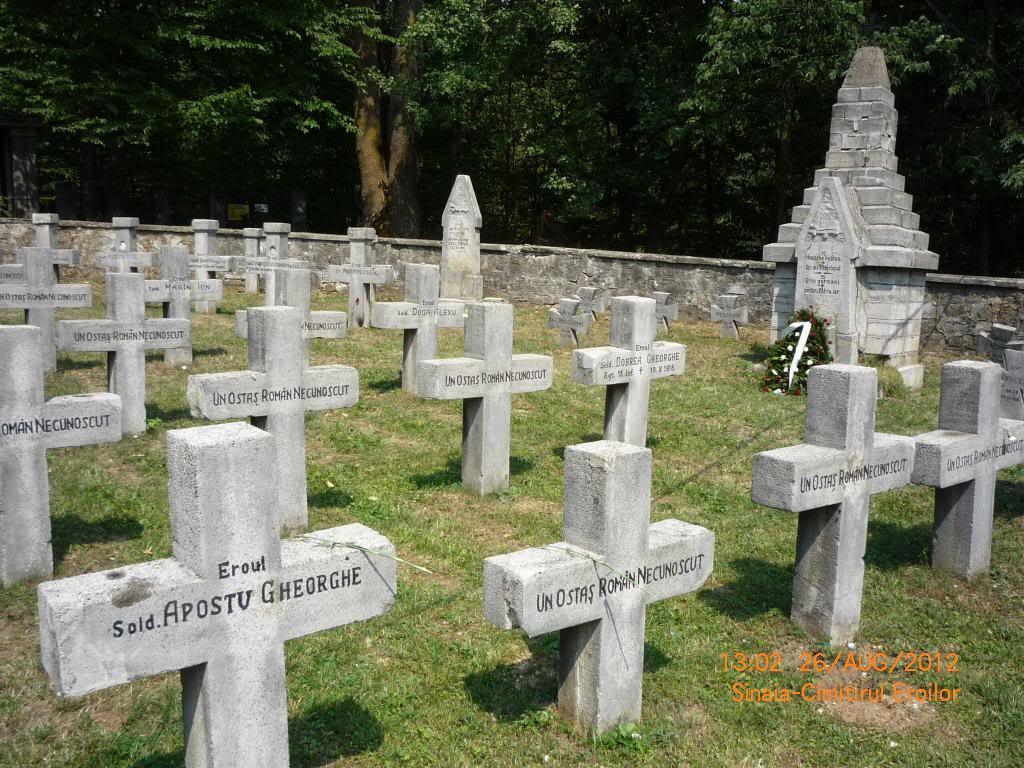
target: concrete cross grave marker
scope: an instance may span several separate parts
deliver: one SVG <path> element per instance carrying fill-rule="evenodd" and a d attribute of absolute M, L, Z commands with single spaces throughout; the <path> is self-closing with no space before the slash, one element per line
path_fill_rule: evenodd
<path fill-rule="evenodd" d="M 457 175 L 442 215 L 442 249 L 440 263 L 441 295 L 446 298 L 479 301 L 483 295 L 483 285 L 480 260 L 480 231 L 482 224 L 482 215 L 469 175 Z"/>
<path fill-rule="evenodd" d="M 121 406 L 119 397 L 105 393 L 63 396 L 44 400 L 44 372 L 39 353 L 43 335 L 37 326 L 0 325 L 0 438 L 0 584 L 6 587 L 23 580 L 50 577 L 52 572 L 49 484 L 46 451 L 51 448 L 80 446 L 117 441 L 121 438 Z"/>
<path fill-rule="evenodd" d="M 728 293 L 719 296 L 718 304 L 711 307 L 711 321 L 721 323 L 720 338 L 739 339 L 739 332 L 738 325 L 748 325 L 748 314 L 746 306 L 737 306 L 738 301 L 747 291 L 738 285 L 730 288 Z"/>
<path fill-rule="evenodd" d="M 91 285 L 85 284 L 59 284 L 55 282 L 52 258 L 52 249 L 37 247 L 17 248 L 16 256 L 20 262 L 21 282 L 0 282 L 0 309 L 24 309 L 25 324 L 38 326 L 41 331 L 41 341 L 37 352 L 45 371 L 56 370 L 55 309 L 88 307 L 92 305 Z"/>
<path fill-rule="evenodd" d="M 1011 349 L 1005 349 L 1004 354 L 1005 367 L 1002 374 L 1000 395 L 1001 401 L 1001 417 L 1016 420 L 1024 420 L 1024 352 Z"/>
<path fill-rule="evenodd" d="M 804 444 L 755 454 L 753 465 L 752 498 L 757 504 L 799 513 L 796 566 L 791 615 L 793 621 L 813 635 L 830 640 L 833 645 L 843 645 L 853 640 L 858 630 L 861 611 L 870 496 L 909 484 L 914 466 L 914 439 L 874 432 L 877 391 L 877 371 L 870 368 L 837 364 L 812 367 L 809 374 Z"/>
<path fill-rule="evenodd" d="M 993 513 L 997 470 L 1024 463 L 1024 421 L 1001 419 L 998 395 L 1004 371 L 994 363 L 959 361 L 945 364 L 942 369 L 938 430 L 915 436 L 916 452 L 913 483 L 935 487 L 935 515 L 932 558 L 932 567 L 971 579 L 987 573 L 990 565 Z"/>
<path fill-rule="evenodd" d="M 191 325 L 192 302 L 204 300 L 218 301 L 223 299 L 223 283 L 219 280 L 194 280 L 190 278 L 188 249 L 183 246 L 162 246 L 160 250 L 161 280 L 147 280 L 145 286 L 145 302 L 163 304 L 163 317 L 188 320 Z M 169 365 L 187 365 L 193 361 L 191 341 L 187 345 L 176 348 L 165 348 L 164 353 L 164 362 Z"/>
<path fill-rule="evenodd" d="M 276 493 L 281 525 L 287 529 L 305 528 L 307 521 L 307 498 L 305 432 L 305 412 L 350 407 L 358 401 L 359 375 L 357 369 L 342 365 L 307 367 L 302 358 L 302 316 L 298 309 L 285 306 L 251 308 L 248 320 L 248 353 L 250 370 L 189 376 L 187 393 L 193 417 L 213 420 L 248 417 L 254 425 L 272 434 Z"/>
<path fill-rule="evenodd" d="M 580 302 L 579 313 L 589 313 L 592 319 L 596 320 L 599 314 L 605 312 L 607 303 L 604 296 L 597 296 L 598 289 L 591 287 L 582 287 L 577 289 L 577 298 Z"/>
<path fill-rule="evenodd" d="M 564 542 L 488 558 L 484 562 L 484 613 L 487 620 L 503 630 L 519 626 L 531 637 L 559 630 L 558 707 L 561 713 L 581 726 L 601 734 L 624 722 L 640 722 L 646 605 L 696 590 L 708 579 L 713 567 L 715 535 L 707 529 L 670 518 L 650 525 L 652 455 L 650 450 L 607 440 L 568 447 L 565 452 Z"/>
<path fill-rule="evenodd" d="M 58 236 L 59 218 L 58 214 L 50 213 L 33 213 L 32 220 L 35 231 L 35 243 L 36 247 L 51 249 L 55 282 L 59 283 L 61 266 L 71 266 L 81 264 L 81 253 L 74 249 L 62 249 L 58 247 Z"/>
<path fill-rule="evenodd" d="M 574 350 L 572 357 L 570 375 L 577 384 L 606 386 L 604 438 L 643 447 L 646 443 L 649 398 L 651 379 L 684 374 L 687 348 L 683 344 L 656 341 L 657 325 L 654 299 L 629 296 L 611 298 L 610 346 Z"/>
<path fill-rule="evenodd" d="M 558 342 L 561 347 L 577 347 L 579 343 L 579 335 L 588 333 L 592 319 L 591 313 L 580 310 L 581 303 L 578 299 L 570 298 L 563 298 L 558 301 L 558 306 L 549 309 L 548 320 L 548 329 L 558 329 Z"/>
<path fill-rule="evenodd" d="M 264 253 L 261 260 L 274 261 L 289 261 L 289 235 L 292 227 L 289 223 L 277 222 L 265 222 L 263 228 L 265 234 Z M 261 272 L 264 276 L 265 306 L 274 306 L 276 269 L 268 268 Z"/>
<path fill-rule="evenodd" d="M 261 241 L 265 235 L 262 228 L 243 228 L 242 232 L 244 244 L 245 262 L 244 292 L 250 294 L 255 294 L 259 292 L 259 278 L 261 273 L 254 268 L 255 264 L 260 261 Z"/>
<path fill-rule="evenodd" d="M 216 278 L 218 273 L 239 271 L 246 258 L 242 255 L 223 255 L 218 253 L 218 239 L 219 221 L 210 219 L 196 219 L 191 222 L 194 233 L 194 254 L 189 264 L 195 271 L 196 281 L 206 281 Z M 203 314 L 216 313 L 217 301 L 205 300 L 194 300 L 195 312 Z"/>
<path fill-rule="evenodd" d="M 493 300 L 466 305 L 464 357 L 421 361 L 417 371 L 419 395 L 431 399 L 463 399 L 462 485 L 483 495 L 505 489 L 509 483 L 510 435 L 512 395 L 549 389 L 552 384 L 553 362 L 552 357 L 534 354 L 512 354 L 513 324 L 514 311 L 511 304 Z"/>
<path fill-rule="evenodd" d="M 666 292 L 658 292 L 656 291 L 651 293 L 656 303 L 655 312 L 658 329 L 663 329 L 668 330 L 670 327 L 669 321 L 676 321 L 678 318 L 678 303 L 669 303 L 670 294 Z"/>
<path fill-rule="evenodd" d="M 185 742 L 184 766 L 192 768 L 288 768 L 289 761 L 285 641 L 380 616 L 392 608 L 396 593 L 395 548 L 386 538 L 361 523 L 319 531 L 311 536 L 281 541 L 273 485 L 273 437 L 249 425 L 238 423 L 169 431 L 166 436 L 173 557 L 45 583 L 38 587 L 42 663 L 60 696 L 77 696 L 180 669 Z"/>
<path fill-rule="evenodd" d="M 386 329 L 403 329 L 403 358 L 401 380 L 402 389 L 413 394 L 417 393 L 416 374 L 418 362 L 436 358 L 437 346 L 437 328 L 442 327 L 464 327 L 465 307 L 464 302 L 452 300 L 439 301 L 440 276 L 438 266 L 434 265 L 408 263 L 404 265 L 405 287 L 405 302 L 377 302 L 372 306 L 371 327 Z"/>
<path fill-rule="evenodd" d="M 331 311 L 310 311 L 310 270 L 300 268 L 284 268 L 275 270 L 276 276 L 273 287 L 275 293 L 273 306 L 288 306 L 298 310 L 301 318 L 301 338 L 302 364 L 308 365 L 309 360 L 308 339 L 341 339 L 347 335 L 347 320 L 345 312 Z M 248 338 L 248 310 L 238 310 L 235 315 L 236 319 L 236 335 L 242 338 Z"/>
<path fill-rule="evenodd" d="M 1004 365 L 1004 358 L 1003 354 L 1006 349 L 1011 349 L 1017 351 L 1024 351 L 1024 340 L 1014 338 L 1017 333 L 1017 327 L 993 323 L 990 330 L 978 333 L 976 340 L 976 351 L 980 354 L 988 354 L 991 361 L 1000 365 Z"/>
<path fill-rule="evenodd" d="M 350 259 L 348 264 L 338 265 L 328 264 L 325 271 L 325 278 L 331 282 L 348 284 L 348 319 L 352 327 L 369 327 L 371 323 L 372 308 L 375 298 L 375 286 L 386 284 L 394 279 L 394 269 L 389 265 L 373 265 L 373 248 L 377 238 L 374 228 L 358 228 L 350 227 L 347 232 L 350 244 Z"/>
<path fill-rule="evenodd" d="M 69 320 L 59 321 L 57 329 L 58 348 L 67 352 L 107 352 L 108 391 L 120 395 L 122 402 L 122 428 L 125 435 L 137 435 L 146 431 L 146 384 L 145 353 L 147 349 L 179 348 L 191 344 L 191 322 L 187 319 L 147 319 L 145 312 L 144 296 L 145 290 L 144 279 L 141 274 L 110 272 L 106 278 L 107 319 Z"/>
<path fill-rule="evenodd" d="M 139 251 L 137 247 L 137 228 L 139 224 L 139 219 L 134 217 L 113 217 L 112 224 L 114 247 L 112 251 L 99 253 L 93 262 L 96 267 L 116 272 L 137 272 L 141 269 L 157 266 L 156 260 L 153 253 Z"/>

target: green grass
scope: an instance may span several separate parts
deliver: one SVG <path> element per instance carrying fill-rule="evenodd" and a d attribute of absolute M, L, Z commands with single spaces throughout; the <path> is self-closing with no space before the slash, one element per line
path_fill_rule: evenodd
<path fill-rule="evenodd" d="M 554 354 L 556 373 L 551 391 L 514 397 L 511 489 L 482 499 L 460 489 L 461 403 L 417 400 L 398 389 L 401 333 L 359 329 L 340 342 L 313 342 L 312 363 L 344 362 L 361 370 L 361 400 L 355 408 L 312 415 L 307 420 L 310 530 L 359 521 L 391 538 L 402 557 L 431 569 L 429 575 L 400 564 L 398 604 L 386 617 L 292 641 L 286 646 L 292 765 L 567 766 L 1024 765 L 1024 665 L 1023 471 L 1003 472 L 997 493 L 992 576 L 971 584 L 932 571 L 928 562 L 933 491 L 913 486 L 874 498 L 872 505 L 860 649 L 955 651 L 962 657 L 957 675 L 912 673 L 899 679 L 961 688 L 960 701 L 910 709 L 873 705 L 842 710 L 805 703 L 733 703 L 728 686 L 739 679 L 761 686 L 800 685 L 815 678 L 796 669 L 800 651 L 822 649 L 788 621 L 797 520 L 789 513 L 761 508 L 750 501 L 751 456 L 759 451 L 802 441 L 804 399 L 761 394 L 751 367 L 767 334 L 744 327 L 742 342 L 720 341 L 711 323 L 679 323 L 664 337 L 689 346 L 687 374 L 652 385 L 649 442 L 654 451 L 654 519 L 674 517 L 711 528 L 718 538 L 714 574 L 701 591 L 648 608 L 643 721 L 596 740 L 560 719 L 555 708 L 557 634 L 528 641 L 520 631 L 500 631 L 483 622 L 481 603 L 482 558 L 561 539 L 562 453 L 564 446 L 600 437 L 604 390 L 573 385 L 568 378 L 569 351 L 556 348 L 556 333 L 546 330 L 546 308 L 519 306 L 516 311 L 515 351 Z M 64 577 L 171 555 L 164 432 L 195 424 L 188 415 L 184 388 L 189 373 L 244 369 L 245 343 L 233 336 L 233 310 L 256 301 L 232 289 L 217 315 L 195 317 L 196 363 L 190 371 L 165 368 L 157 352 L 148 361 L 150 432 L 109 446 L 50 451 L 56 577 Z M 0 766 L 163 767 L 183 763 L 178 677 L 172 674 L 65 701 L 55 696 L 40 666 L 34 587 L 0 590 Z M 939 360 L 930 360 L 924 392 L 879 403 L 877 425 L 882 430 L 910 434 L 936 428 Z M 48 396 L 105 389 L 103 355 L 64 355 L 47 384 Z M 776 674 L 724 672 L 721 653 L 780 651 L 785 669 Z M 441 331 L 441 356 L 461 354 L 460 333 Z M 585 339 L 587 344 L 603 344 L 609 328 L 605 316 Z M 341 296 L 317 294 L 316 308 L 342 308 Z M 101 315 L 100 306 L 63 316 Z M 18 313 L 5 312 L 0 321 L 19 322 Z"/>

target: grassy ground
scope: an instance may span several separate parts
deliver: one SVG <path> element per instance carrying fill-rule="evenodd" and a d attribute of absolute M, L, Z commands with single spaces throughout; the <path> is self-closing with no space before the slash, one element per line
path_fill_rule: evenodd
<path fill-rule="evenodd" d="M 734 703 L 729 686 L 738 680 L 765 687 L 837 680 L 799 671 L 799 653 L 821 649 L 788 621 L 796 524 L 795 516 L 750 502 L 751 455 L 761 450 L 801 442 L 804 400 L 760 393 L 751 367 L 766 333 L 744 328 L 742 342 L 719 341 L 714 325 L 679 323 L 664 337 L 689 345 L 686 377 L 654 383 L 648 443 L 654 449 L 654 519 L 674 517 L 711 528 L 717 536 L 716 569 L 702 591 L 648 608 L 643 723 L 595 740 L 560 720 L 555 709 L 557 634 L 530 641 L 519 631 L 500 631 L 483 622 L 481 604 L 482 558 L 561 539 L 562 448 L 600 437 L 603 389 L 575 386 L 568 378 L 569 352 L 557 349 L 543 307 L 516 308 L 516 351 L 554 354 L 556 374 L 552 391 L 515 397 L 512 433 L 512 488 L 499 496 L 479 498 L 461 490 L 459 479 L 461 404 L 417 400 L 397 388 L 402 343 L 399 332 L 359 330 L 340 342 L 313 342 L 313 364 L 345 362 L 361 370 L 361 400 L 355 408 L 309 416 L 307 434 L 311 531 L 359 520 L 391 538 L 402 556 L 434 571 L 431 576 L 400 565 L 398 605 L 386 617 L 293 641 L 286 645 L 292 764 L 304 767 L 329 765 L 828 766 L 839 765 L 1018 766 L 1024 764 L 1024 666 L 1023 470 L 1004 471 L 997 492 L 992 576 L 970 585 L 929 569 L 932 491 L 913 487 L 876 497 L 872 504 L 860 650 L 956 651 L 962 660 L 956 674 L 909 673 L 897 679 L 961 688 L 958 702 L 914 706 L 884 704 Z M 53 541 L 58 578 L 172 555 L 166 497 L 165 430 L 190 426 L 184 388 L 189 373 L 245 368 L 245 343 L 233 336 L 232 311 L 252 300 L 233 289 L 216 315 L 195 317 L 196 363 L 191 371 L 165 368 L 158 352 L 148 360 L 150 432 L 115 445 L 50 451 Z M 0 591 L 0 766 L 177 766 L 183 762 L 178 676 L 143 680 L 73 701 L 54 695 L 40 666 L 34 587 L 25 585 Z M 923 393 L 879 403 L 878 429 L 909 434 L 936 428 L 939 360 L 931 360 Z M 47 385 L 47 395 L 104 390 L 106 374 L 102 355 L 65 355 Z M 725 672 L 722 653 L 780 652 L 784 664 L 778 673 Z M 444 330 L 439 350 L 444 357 L 461 353 L 461 335 Z M 342 308 L 339 295 L 318 294 L 316 308 Z M 586 339 L 590 345 L 607 340 L 606 316 Z M 862 685 L 876 678 L 853 673 L 849 679 Z M 100 307 L 63 316 L 97 316 Z M 19 322 L 9 311 L 0 321 Z"/>

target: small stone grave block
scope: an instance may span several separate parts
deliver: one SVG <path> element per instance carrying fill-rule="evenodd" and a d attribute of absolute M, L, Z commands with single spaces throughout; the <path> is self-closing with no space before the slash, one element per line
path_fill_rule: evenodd
<path fill-rule="evenodd" d="M 592 319 L 596 320 L 600 314 L 605 312 L 607 304 L 605 296 L 597 296 L 598 289 L 591 287 L 581 287 L 577 289 L 577 298 L 580 302 L 579 313 L 589 313 Z"/>
<path fill-rule="evenodd" d="M 651 293 L 656 303 L 655 312 L 658 328 L 667 330 L 671 327 L 669 321 L 676 321 L 678 318 L 678 304 L 674 302 L 669 303 L 670 295 L 668 292 L 658 292 L 656 291 Z"/>
<path fill-rule="evenodd" d="M 196 219 L 191 222 L 194 235 L 194 254 L 189 264 L 195 271 L 195 279 L 201 282 L 216 278 L 218 273 L 235 272 L 243 268 L 245 257 L 240 255 L 225 255 L 218 253 L 218 239 L 219 221 L 210 219 Z M 217 301 L 204 299 L 193 301 L 196 314 L 210 314 L 216 312 Z"/>
<path fill-rule="evenodd" d="M 792 620 L 807 631 L 838 646 L 852 641 L 858 632 L 861 609 L 870 496 L 909 484 L 914 467 L 915 442 L 912 438 L 874 432 L 877 391 L 877 371 L 871 368 L 837 364 L 812 367 L 809 374 L 804 444 L 758 453 L 753 461 L 752 498 L 757 504 L 799 513 L 796 568 L 791 613 Z"/>
<path fill-rule="evenodd" d="M 57 335 L 58 347 L 65 352 L 107 352 L 108 390 L 122 398 L 122 432 L 128 436 L 146 432 L 146 383 L 145 350 L 177 348 L 191 344 L 191 321 L 187 319 L 147 319 L 145 312 L 145 281 L 141 274 L 111 272 L 106 276 L 107 319 L 67 320 L 58 322 Z"/>
<path fill-rule="evenodd" d="M 16 255 L 20 262 L 21 282 L 0 282 L 0 309 L 24 309 L 25 324 L 39 327 L 42 335 L 38 353 L 45 371 L 56 370 L 55 308 L 69 308 L 90 307 L 92 303 L 91 285 L 85 284 L 59 284 L 55 282 L 52 258 L 52 249 L 39 247 L 17 248 Z"/>
<path fill-rule="evenodd" d="M 184 765 L 188 768 L 286 768 L 289 764 L 287 691 L 284 643 L 291 639 L 381 616 L 393 607 L 397 585 L 395 549 L 387 539 L 364 525 L 352 524 L 321 531 L 313 535 L 281 541 L 273 485 L 273 438 L 249 425 L 238 423 L 169 431 L 166 436 L 173 557 L 40 584 L 38 591 L 42 662 L 60 696 L 77 696 L 180 669 L 185 740 Z"/>
<path fill-rule="evenodd" d="M 272 434 L 277 504 L 283 528 L 303 529 L 308 521 L 305 436 L 305 412 L 350 407 L 358 401 L 359 375 L 357 369 L 342 365 L 307 367 L 303 359 L 302 315 L 296 308 L 280 306 L 249 309 L 248 328 L 248 353 L 250 370 L 189 376 L 187 393 L 193 417 L 214 420 L 249 417 L 252 424 Z"/>
<path fill-rule="evenodd" d="M 405 285 L 405 302 L 374 302 L 371 315 L 371 325 L 378 329 L 404 329 L 401 385 L 403 390 L 413 394 L 417 393 L 416 370 L 420 361 L 436 358 L 437 346 L 437 328 L 442 327 L 462 327 L 465 319 L 465 304 L 460 301 L 450 300 L 440 301 L 439 296 L 440 279 L 438 266 L 434 265 L 408 263 L 404 265 Z"/>
<path fill-rule="evenodd" d="M 419 395 L 431 399 L 463 399 L 463 436 L 462 485 L 483 495 L 505 489 L 509 483 L 510 436 L 512 395 L 549 389 L 552 385 L 553 361 L 550 356 L 531 354 L 512 354 L 513 324 L 514 309 L 511 304 L 494 300 L 466 304 L 464 357 L 421 361 L 417 373 Z"/>
<path fill-rule="evenodd" d="M 611 298 L 610 345 L 573 351 L 570 374 L 577 384 L 606 386 L 604 438 L 644 447 L 646 442 L 650 385 L 653 379 L 681 375 L 685 372 L 687 346 L 673 342 L 655 341 L 658 327 L 655 311 L 655 299 L 628 296 Z"/>
<path fill-rule="evenodd" d="M 142 269 L 158 265 L 154 253 L 139 251 L 137 247 L 137 229 L 139 225 L 139 219 L 135 217 L 113 217 L 112 224 L 114 246 L 112 251 L 99 253 L 93 262 L 96 267 L 116 272 L 137 272 Z"/>
<path fill-rule="evenodd" d="M 739 339 L 739 332 L 738 325 L 748 325 L 748 312 L 746 306 L 737 306 L 737 302 L 747 291 L 740 286 L 735 286 L 730 288 L 728 293 L 719 296 L 718 304 L 711 307 L 711 321 L 721 323 L 720 338 Z"/>
<path fill-rule="evenodd" d="M 244 245 L 245 265 L 244 292 L 250 294 L 255 294 L 259 292 L 259 279 L 261 273 L 253 268 L 253 264 L 261 260 L 261 242 L 264 236 L 264 231 L 260 228 L 243 228 L 242 233 Z"/>
<path fill-rule="evenodd" d="M 641 721 L 641 711 L 646 605 L 696 590 L 708 579 L 713 567 L 715 538 L 710 530 L 673 519 L 650 523 L 652 451 L 616 442 L 600 441 L 568 447 L 565 452 L 564 542 L 488 558 L 484 562 L 484 617 L 502 630 L 519 626 L 531 637 L 559 630 L 558 708 L 564 716 L 600 735 L 621 723 Z"/>
<path fill-rule="evenodd" d="M 371 325 L 372 307 L 375 300 L 375 285 L 385 285 L 394 279 L 394 269 L 389 265 L 374 265 L 373 260 L 373 251 L 377 238 L 374 228 L 360 228 L 350 227 L 347 232 L 350 245 L 350 260 L 348 264 L 340 265 L 326 265 L 325 278 L 331 282 L 348 284 L 348 317 L 351 327 L 367 327 Z"/>
<path fill-rule="evenodd" d="M 581 303 L 578 299 L 570 298 L 563 298 L 558 301 L 558 306 L 550 308 L 548 318 L 548 329 L 558 329 L 558 344 L 562 347 L 579 347 L 579 335 L 587 333 L 593 318 L 591 312 L 585 312 L 580 309 Z"/>
<path fill-rule="evenodd" d="M 1000 418 L 999 393 L 1004 372 L 997 364 L 972 361 L 946 363 L 942 369 L 939 412 L 939 430 L 917 435 L 913 483 L 935 487 L 935 515 L 932 558 L 932 567 L 972 579 L 989 572 L 996 477 L 998 470 L 1024 463 L 1024 421 Z M 1007 349 L 1007 354 L 1024 355 Z"/>
<path fill-rule="evenodd" d="M 49 487 L 46 451 L 50 448 L 79 446 L 118 441 L 121 437 L 121 398 L 107 393 L 64 396 L 44 400 L 44 370 L 40 353 L 44 337 L 39 327 L 3 325 L 0 329 L 0 439 L 0 583 L 6 587 L 26 579 L 46 578 L 52 575 Z"/>
<path fill-rule="evenodd" d="M 483 295 L 483 281 L 481 272 L 480 241 L 480 231 L 482 224 L 482 215 L 470 177 L 466 175 L 457 175 L 442 215 L 442 249 L 440 263 L 441 297 L 479 302 Z"/>
<path fill-rule="evenodd" d="M 212 279 L 194 280 L 190 278 L 188 249 L 183 246 L 162 246 L 160 250 L 161 280 L 147 280 L 145 286 L 145 302 L 162 304 L 164 318 L 192 320 L 192 301 L 219 301 L 223 299 L 223 284 L 221 280 Z M 164 349 L 164 362 L 169 365 L 187 365 L 193 361 L 192 347 L 190 342 L 187 346 Z"/>

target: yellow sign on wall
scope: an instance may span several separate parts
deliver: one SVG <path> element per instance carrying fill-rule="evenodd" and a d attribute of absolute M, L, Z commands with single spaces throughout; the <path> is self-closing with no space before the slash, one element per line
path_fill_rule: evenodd
<path fill-rule="evenodd" d="M 249 204 L 228 204 L 227 209 L 227 215 L 228 221 L 242 221 L 249 217 Z"/>

